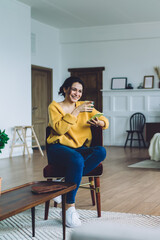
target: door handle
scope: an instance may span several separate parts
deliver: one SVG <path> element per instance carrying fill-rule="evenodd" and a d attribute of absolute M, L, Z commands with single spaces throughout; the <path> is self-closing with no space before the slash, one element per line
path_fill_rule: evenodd
<path fill-rule="evenodd" d="M 38 109 L 38 107 L 33 107 L 32 110 L 32 112 Z"/>

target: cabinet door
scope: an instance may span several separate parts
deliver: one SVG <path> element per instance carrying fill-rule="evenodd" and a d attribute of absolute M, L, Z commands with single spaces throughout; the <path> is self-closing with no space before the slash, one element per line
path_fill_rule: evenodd
<path fill-rule="evenodd" d="M 71 76 L 76 76 L 80 78 L 84 81 L 85 87 L 85 89 L 81 100 L 89 100 L 94 101 L 95 105 L 95 107 L 98 111 L 102 112 L 102 93 L 100 90 L 102 89 L 103 77 L 103 70 L 105 70 L 105 68 L 103 67 L 100 67 L 96 68 L 78 68 L 68 69 L 68 70 L 71 74 Z"/>
<path fill-rule="evenodd" d="M 146 140 L 149 144 L 150 142 L 150 141 L 155 133 L 156 133 L 160 132 L 160 123 L 156 122 L 151 122 L 153 123 L 146 123 Z"/>

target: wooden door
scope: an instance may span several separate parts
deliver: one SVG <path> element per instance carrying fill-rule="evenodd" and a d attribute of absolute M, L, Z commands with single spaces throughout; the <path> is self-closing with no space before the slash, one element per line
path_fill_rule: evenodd
<path fill-rule="evenodd" d="M 48 123 L 48 106 L 52 100 L 52 69 L 44 68 L 42 67 L 32 66 L 32 125 L 34 125 L 34 129 L 35 131 L 40 144 L 42 147 L 45 146 L 46 127 L 47 127 Z"/>
<path fill-rule="evenodd" d="M 85 87 L 85 89 L 83 95 L 82 100 L 90 100 L 94 101 L 95 105 L 95 107 L 98 111 L 102 112 L 102 93 L 100 90 L 102 89 L 103 77 L 103 70 L 105 70 L 105 68 L 103 67 L 98 67 L 96 68 L 76 68 L 68 69 L 68 70 L 71 74 L 71 76 L 76 76 L 80 78 L 84 81 Z"/>

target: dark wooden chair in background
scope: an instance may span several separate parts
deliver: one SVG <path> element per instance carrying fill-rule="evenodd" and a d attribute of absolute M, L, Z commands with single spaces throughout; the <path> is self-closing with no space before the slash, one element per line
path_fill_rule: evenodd
<path fill-rule="evenodd" d="M 134 113 L 130 118 L 130 130 L 125 131 L 127 132 L 127 136 L 124 147 L 126 147 L 128 141 L 130 141 L 130 147 L 132 147 L 132 142 L 134 141 L 138 141 L 139 147 L 141 147 L 141 142 L 142 142 L 144 147 L 146 147 L 145 140 L 144 142 L 143 132 L 146 121 L 146 119 L 144 115 L 142 113 L 138 112 L 136 113 Z"/>
<path fill-rule="evenodd" d="M 80 187 L 84 188 L 89 189 L 91 193 L 91 197 L 93 206 L 94 206 L 96 202 L 96 206 L 97 204 L 97 213 L 98 217 L 101 217 L 101 208 L 100 189 L 100 175 L 101 177 L 103 170 L 103 166 L 101 162 L 98 166 L 89 173 L 82 177 L 88 177 L 89 179 L 89 187 L 86 187 L 82 184 Z M 55 166 L 48 164 L 43 170 L 43 175 L 46 179 L 47 177 L 47 181 L 51 181 L 54 178 L 61 178 L 65 177 L 65 170 L 64 168 L 58 169 L 60 168 L 55 168 Z M 91 127 L 92 135 L 92 141 L 91 146 L 102 146 L 103 142 L 102 135 L 102 128 L 98 127 Z M 48 218 L 49 207 L 50 201 L 47 201 L 45 204 L 45 220 L 49 219 Z M 47 139 L 50 133 L 51 129 L 51 127 L 47 127 L 46 130 L 46 139 Z M 46 140 L 46 151 L 48 151 L 48 145 Z M 55 208 L 57 206 L 56 202 L 55 204 Z M 96 201 L 95 200 L 95 194 L 96 196 Z"/>

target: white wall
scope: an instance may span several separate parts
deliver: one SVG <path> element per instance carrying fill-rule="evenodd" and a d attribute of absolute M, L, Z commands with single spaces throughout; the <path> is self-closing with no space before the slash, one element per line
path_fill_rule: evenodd
<path fill-rule="evenodd" d="M 12 131 L 14 126 L 21 125 L 31 125 L 31 74 L 30 67 L 31 63 L 30 48 L 30 9 L 29 7 L 14 0 L 1 0 L 0 3 L 0 77 L 0 118 L 0 129 L 3 130 L 5 129 L 10 138 L 10 141 L 2 151 L 2 154 L 0 154 L 0 158 L 8 157 L 10 149 L 11 141 L 13 132 Z M 14 155 L 18 155 L 23 152 L 18 148 L 14 150 Z"/>
<path fill-rule="evenodd" d="M 158 84 L 158 79 L 154 72 L 153 67 L 160 64 L 159 58 L 160 54 L 160 23 L 150 23 L 148 24 L 139 24 L 121 25 L 75 29 L 69 29 L 61 30 L 60 35 L 60 39 L 62 46 L 62 76 L 64 77 L 68 74 L 67 70 L 68 68 L 87 67 L 93 67 L 104 66 L 106 70 L 103 73 L 104 78 L 103 87 L 105 89 L 110 89 L 112 77 L 128 77 L 128 83 L 132 83 L 135 88 L 143 81 L 144 75 L 155 75 L 155 88 Z"/>
<path fill-rule="evenodd" d="M 53 69 L 53 99 L 58 100 L 59 98 L 57 93 L 62 81 L 61 76 L 61 49 L 59 41 L 59 30 L 55 28 L 46 25 L 34 20 L 31 20 L 30 7 L 15 0 L 1 0 L 0 5 L 0 32 L 1 30 L 0 39 L 0 58 L 1 90 L 0 94 L 1 110 L 1 114 L 0 129 L 3 130 L 5 129 L 10 139 L 8 143 L 2 151 L 0 158 L 4 158 L 9 156 L 11 143 L 13 135 L 13 127 L 21 125 L 31 125 L 31 72 L 31 64 L 44 67 L 51 68 Z M 36 38 L 36 51 L 31 54 L 31 33 L 33 33 Z M 13 156 L 22 155 L 22 148 L 14 148 Z"/>
<path fill-rule="evenodd" d="M 62 81 L 61 78 L 61 70 L 60 72 L 61 66 L 61 48 L 59 40 L 59 30 L 50 26 L 41 23 L 37 21 L 32 19 L 31 24 L 31 31 L 33 35 L 34 33 L 35 42 L 34 40 L 35 44 L 31 57 L 31 64 L 36 65 L 53 69 L 53 96 L 54 100 L 58 99 L 58 94 L 59 85 L 60 87 Z"/>

